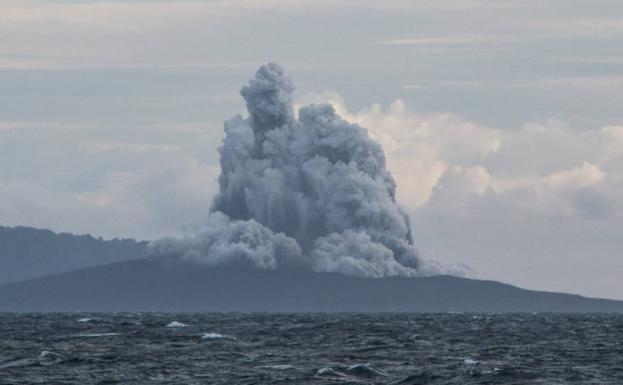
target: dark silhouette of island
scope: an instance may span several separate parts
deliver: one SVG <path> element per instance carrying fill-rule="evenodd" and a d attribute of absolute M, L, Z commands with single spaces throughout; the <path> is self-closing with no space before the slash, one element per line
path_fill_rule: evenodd
<path fill-rule="evenodd" d="M 146 257 L 146 248 L 147 242 L 138 242 L 132 239 L 119 239 L 105 240 L 88 235 L 75 235 L 67 233 L 56 233 L 51 231 L 26 227 L 6 227 L 0 226 L 0 284 L 19 281 L 42 276 L 121 261 Z"/>
<path fill-rule="evenodd" d="M 414 278 L 399 277 L 371 278 L 350 277 L 335 273 L 318 273 L 300 270 L 263 270 L 228 267 L 205 267 L 194 264 L 167 263 L 144 259 L 116 263 L 0 286 L 0 311 L 30 312 L 36 311 L 133 311 L 198 312 L 237 311 L 280 312 L 546 312 L 623 312 L 623 301 L 587 298 L 575 295 L 526 290 L 502 283 L 445 276 Z"/>

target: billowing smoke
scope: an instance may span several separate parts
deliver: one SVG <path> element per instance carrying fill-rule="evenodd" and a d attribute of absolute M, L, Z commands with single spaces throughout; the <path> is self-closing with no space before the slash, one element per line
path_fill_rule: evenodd
<path fill-rule="evenodd" d="M 149 248 L 155 257 L 173 257 L 213 266 L 230 264 L 266 269 L 291 268 L 306 268 L 321 272 L 337 272 L 356 276 L 377 277 L 393 275 L 415 276 L 420 268 L 420 262 L 412 241 L 408 215 L 395 202 L 396 183 L 386 169 L 384 154 L 379 144 L 370 139 L 365 129 L 342 120 L 330 105 L 311 105 L 301 108 L 296 118 L 292 105 L 293 84 L 279 65 L 271 63 L 261 67 L 251 81 L 241 91 L 249 113 L 247 120 L 237 116 L 225 123 L 225 137 L 220 150 L 221 174 L 219 178 L 219 190 L 204 226 L 191 237 L 178 239 L 166 238 L 153 242 Z"/>

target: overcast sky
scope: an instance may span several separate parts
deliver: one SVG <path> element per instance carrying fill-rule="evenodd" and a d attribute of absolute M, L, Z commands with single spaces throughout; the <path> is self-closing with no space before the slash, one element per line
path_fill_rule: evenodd
<path fill-rule="evenodd" d="M 295 82 L 297 103 L 328 101 L 347 119 L 362 124 L 384 146 L 389 167 L 398 182 L 398 200 L 411 212 L 415 240 L 422 255 L 443 263 L 465 263 L 481 278 L 500 280 L 529 288 L 563 291 L 623 299 L 623 3 L 619 1 L 467 1 L 290 1 L 282 0 L 194 1 L 0 0 L 0 225 L 26 225 L 112 237 L 152 238 L 180 233 L 206 218 L 219 171 L 217 149 L 222 137 L 222 122 L 235 114 L 246 114 L 239 90 L 260 64 L 275 60 L 284 66 Z"/>

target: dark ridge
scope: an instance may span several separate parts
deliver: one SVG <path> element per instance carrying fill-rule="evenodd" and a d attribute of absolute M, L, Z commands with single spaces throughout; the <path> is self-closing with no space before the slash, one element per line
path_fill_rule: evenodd
<path fill-rule="evenodd" d="M 443 276 L 417 278 L 391 277 L 378 279 L 350 277 L 333 273 L 317 273 L 306 271 L 271 271 L 234 268 L 210 268 L 191 265 L 167 265 L 149 260 L 132 260 L 0 286 L 0 311 L 30 312 L 35 311 L 157 311 L 180 312 L 252 311 L 265 312 L 511 312 L 623 312 L 623 301 L 589 298 L 567 294 L 531 291 L 496 282 Z"/>
<path fill-rule="evenodd" d="M 146 248 L 147 242 L 141 242 L 131 239 L 119 239 L 105 240 L 88 235 L 75 235 L 67 233 L 56 233 L 49 230 L 38 229 L 27 227 L 8 227 L 0 226 L 0 284 L 19 281 L 42 276 L 121 261 L 146 257 Z"/>

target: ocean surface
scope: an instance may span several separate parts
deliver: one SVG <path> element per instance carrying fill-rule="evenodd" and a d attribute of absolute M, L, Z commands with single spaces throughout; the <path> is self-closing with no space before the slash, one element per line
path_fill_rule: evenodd
<path fill-rule="evenodd" d="M 0 314 L 0 384 L 370 384 L 623 384 L 623 315 L 480 314 L 157 314 Z"/>

